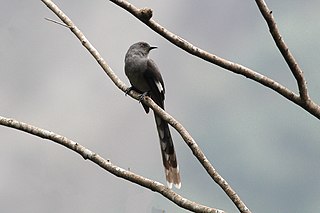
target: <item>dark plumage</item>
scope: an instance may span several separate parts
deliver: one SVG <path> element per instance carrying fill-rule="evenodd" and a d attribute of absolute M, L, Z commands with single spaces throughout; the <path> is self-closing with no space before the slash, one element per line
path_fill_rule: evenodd
<path fill-rule="evenodd" d="M 125 73 L 129 80 L 133 89 L 140 93 L 146 94 L 150 96 L 154 102 L 158 104 L 164 110 L 164 106 L 165 92 L 164 83 L 162 77 L 158 68 L 154 61 L 148 58 L 148 55 L 151 49 L 157 48 L 151 46 L 145 42 L 139 42 L 132 45 L 128 50 L 125 57 Z M 181 184 L 180 175 L 173 143 L 169 128 L 168 123 L 161 118 L 155 113 L 154 114 L 155 120 L 159 137 L 163 164 L 164 165 L 167 183 L 170 189 L 174 183 L 176 188 L 180 188 Z M 147 114 L 149 111 L 149 107 L 142 103 L 142 104 Z"/>

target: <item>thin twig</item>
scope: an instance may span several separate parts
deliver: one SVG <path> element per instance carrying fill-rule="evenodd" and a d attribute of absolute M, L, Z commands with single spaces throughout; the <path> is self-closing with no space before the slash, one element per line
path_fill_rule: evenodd
<path fill-rule="evenodd" d="M 69 26 L 65 24 L 54 20 L 49 18 L 43 18 L 46 20 L 54 23 L 65 27 L 70 28 Z"/>
<path fill-rule="evenodd" d="M 139 185 L 143 186 L 159 193 L 173 202 L 182 207 L 191 211 L 198 212 L 205 212 L 224 213 L 224 211 L 212 208 L 196 203 L 185 198 L 160 183 L 150 179 L 141 176 L 112 164 L 109 160 L 106 160 L 97 154 L 88 149 L 81 145 L 65 137 L 44 129 L 11 119 L 0 116 L 0 125 L 2 125 L 22 131 L 57 143 L 72 150 L 77 153 L 81 155 L 85 160 L 88 159 L 98 165 L 102 168 L 116 176 L 130 181 Z"/>
<path fill-rule="evenodd" d="M 300 68 L 294 57 L 286 44 L 283 39 L 280 33 L 274 18 L 272 14 L 272 12 L 268 7 L 264 0 L 256 0 L 256 3 L 269 28 L 269 30 L 278 48 L 290 69 L 294 76 L 297 82 L 299 90 L 300 95 L 302 102 L 306 103 L 310 99 L 308 94 L 306 81 L 304 77 L 303 72 Z"/>

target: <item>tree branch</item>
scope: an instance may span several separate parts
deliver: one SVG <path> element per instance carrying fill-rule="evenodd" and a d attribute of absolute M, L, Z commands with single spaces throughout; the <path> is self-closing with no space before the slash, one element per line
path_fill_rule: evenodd
<path fill-rule="evenodd" d="M 143 101 L 145 103 L 171 125 L 175 128 L 182 137 L 197 158 L 211 177 L 225 192 L 241 212 L 249 213 L 250 211 L 231 187 L 219 174 L 214 168 L 204 154 L 195 141 L 184 127 L 176 120 L 170 115 L 163 110 L 149 98 L 145 97 Z M 105 72 L 116 85 L 119 88 L 124 92 L 129 88 L 121 81 L 107 64 L 98 52 L 90 43 L 83 34 L 72 22 L 52 1 L 48 0 L 41 0 L 51 10 L 65 23 L 81 42 L 82 44 L 91 54 L 98 62 Z M 134 91 L 130 91 L 129 95 L 139 101 L 139 94 Z M 145 20 L 146 15 L 139 15 L 138 17 L 143 20 Z M 150 16 L 150 12 L 145 12 L 149 10 L 145 9 L 141 9 Z"/>
<path fill-rule="evenodd" d="M 271 10 L 268 8 L 264 0 L 256 0 L 256 2 L 260 11 L 262 15 L 266 21 L 270 32 L 278 48 L 286 62 L 295 78 L 297 82 L 301 99 L 304 103 L 308 101 L 310 99 L 308 94 L 306 82 L 304 78 L 303 73 L 288 47 L 285 43 L 279 31 Z"/>
<path fill-rule="evenodd" d="M 188 210 L 196 212 L 224 213 L 224 211 L 208 207 L 194 202 L 187 199 L 176 193 L 167 187 L 160 183 L 150 179 L 143 177 L 132 172 L 119 167 L 113 164 L 108 160 L 106 160 L 97 154 L 88 149 L 81 145 L 65 137 L 44 129 L 11 119 L 0 116 L 0 125 L 2 125 L 22 131 L 42 138 L 50 140 L 59 144 L 81 155 L 85 160 L 89 160 L 98 165 L 102 168 L 116 176 L 142 186 L 151 190 L 157 192 L 176 204 Z"/>
<path fill-rule="evenodd" d="M 308 96 L 306 84 L 301 70 L 295 61 L 290 59 L 288 64 L 296 79 L 298 83 L 299 90 L 300 96 L 296 94 L 279 83 L 274 80 L 267 77 L 253 70 L 239 64 L 232 62 L 210 53 L 195 46 L 189 42 L 182 38 L 174 34 L 165 28 L 149 17 L 149 19 L 142 19 L 142 12 L 148 9 L 145 8 L 139 9 L 135 7 L 135 6 L 124 0 L 108 0 L 110 1 L 127 11 L 140 20 L 157 33 L 169 41 L 173 44 L 191 54 L 206 61 L 226 69 L 236 74 L 239 74 L 255 81 L 273 90 L 287 99 L 298 105 L 307 111 L 314 116 L 320 119 L 320 106 L 311 100 Z M 285 51 L 285 55 L 288 55 L 288 49 L 287 47 L 283 49 Z"/>
<path fill-rule="evenodd" d="M 311 100 L 308 94 L 307 84 L 302 71 L 299 66 L 288 47 L 285 43 L 279 31 L 271 10 L 270 11 L 264 0 L 255 0 L 262 15 L 266 21 L 270 32 L 278 48 L 290 69 L 295 78 L 297 82 L 300 96 L 298 100 L 297 104 L 312 114 L 320 120 L 320 106 Z"/>

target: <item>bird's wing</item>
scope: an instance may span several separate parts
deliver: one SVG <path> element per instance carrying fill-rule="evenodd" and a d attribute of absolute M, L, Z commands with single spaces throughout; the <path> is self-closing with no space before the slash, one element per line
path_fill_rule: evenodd
<path fill-rule="evenodd" d="M 145 70 L 144 75 L 144 76 L 150 88 L 150 95 L 153 100 L 162 108 L 164 108 L 164 103 L 165 95 L 164 97 L 165 92 L 164 83 L 162 77 L 158 68 L 152 59 L 148 59 L 146 72 Z"/>

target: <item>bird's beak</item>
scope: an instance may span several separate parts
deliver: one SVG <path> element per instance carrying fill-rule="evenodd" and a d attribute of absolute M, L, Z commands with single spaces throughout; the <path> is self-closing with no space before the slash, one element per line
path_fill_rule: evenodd
<path fill-rule="evenodd" d="M 155 46 L 151 46 L 149 49 L 149 51 L 153 49 L 159 48 Z"/>

